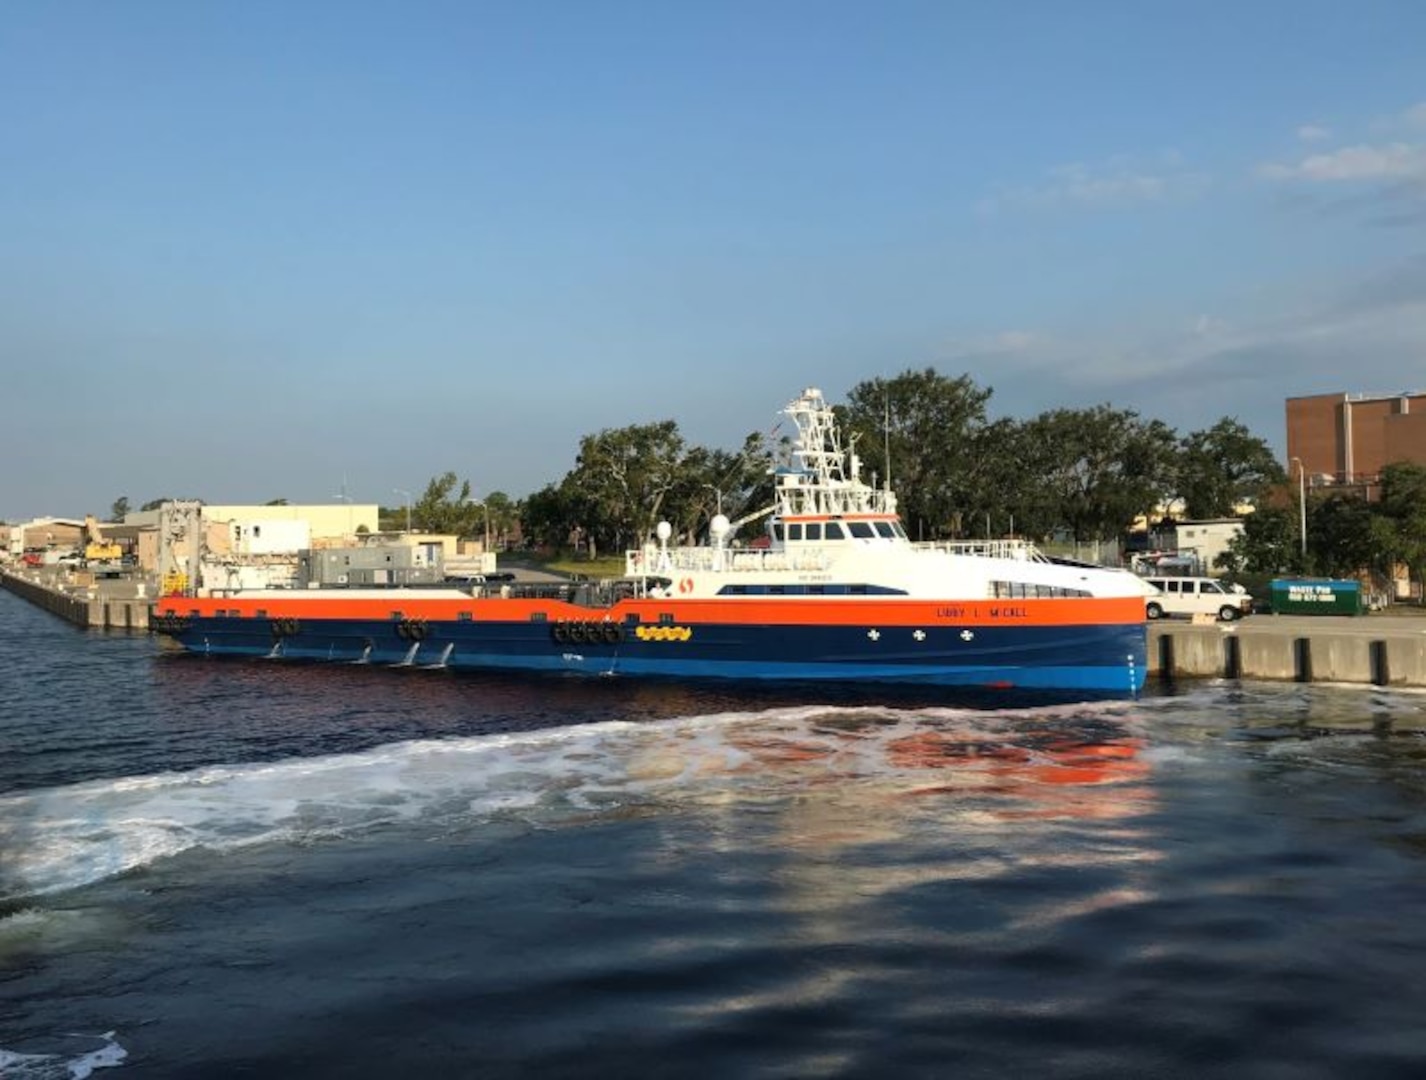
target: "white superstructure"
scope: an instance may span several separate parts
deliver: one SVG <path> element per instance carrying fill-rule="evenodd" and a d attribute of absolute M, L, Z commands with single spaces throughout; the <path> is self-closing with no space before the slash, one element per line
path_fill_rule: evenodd
<path fill-rule="evenodd" d="M 775 504 L 768 509 L 767 546 L 760 549 L 729 544 L 730 522 L 720 514 L 711 521 L 709 546 L 668 547 L 671 527 L 661 522 L 657 542 L 626 554 L 627 575 L 670 579 L 669 589 L 684 597 L 755 595 L 902 595 L 920 600 L 1140 596 L 1145 592 L 1139 579 L 1128 572 L 1048 559 L 1025 541 L 912 543 L 901 524 L 893 490 L 873 488 L 860 479 L 860 457 L 843 449 L 833 412 L 819 389 L 809 388 L 782 411 L 797 425 L 792 466 L 775 469 Z"/>

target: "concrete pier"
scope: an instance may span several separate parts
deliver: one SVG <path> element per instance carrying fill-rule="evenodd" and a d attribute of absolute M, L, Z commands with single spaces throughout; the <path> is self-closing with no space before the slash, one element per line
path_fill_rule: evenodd
<path fill-rule="evenodd" d="M 69 579 L 60 572 L 45 570 L 26 572 L 0 569 L 0 586 L 79 627 L 148 631 L 153 589 L 144 582 L 127 579 L 92 581 Z"/>
<path fill-rule="evenodd" d="M 1358 617 L 1340 616 L 1253 616 L 1240 622 L 1203 625 L 1168 620 L 1149 625 L 1149 676 L 1169 680 L 1181 678 L 1236 678 L 1284 681 L 1351 683 L 1406 687 L 1426 687 L 1426 616 L 1396 616 L 1384 614 Z"/>

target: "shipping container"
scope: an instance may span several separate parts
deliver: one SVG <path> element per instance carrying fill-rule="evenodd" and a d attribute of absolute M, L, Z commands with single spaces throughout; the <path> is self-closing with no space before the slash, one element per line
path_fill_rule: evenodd
<path fill-rule="evenodd" d="M 1363 613 L 1363 591 L 1358 581 L 1323 579 L 1275 579 L 1270 584 L 1270 597 L 1271 609 L 1274 614 L 1359 615 Z"/>
<path fill-rule="evenodd" d="M 443 579 L 442 557 L 440 545 L 424 545 L 416 546 L 392 544 L 320 549 L 303 552 L 299 558 L 298 588 L 345 586 L 383 586 L 439 584 Z"/>

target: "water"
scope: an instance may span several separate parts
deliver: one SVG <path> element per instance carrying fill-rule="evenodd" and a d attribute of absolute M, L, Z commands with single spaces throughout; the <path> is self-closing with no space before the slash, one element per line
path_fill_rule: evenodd
<path fill-rule="evenodd" d="M 808 689 L 776 691 L 205 660 L 166 653 L 149 637 L 79 632 L 0 592 L 0 1077 L 768 1076 L 1418 1077 L 1426 1066 L 1426 964 L 1426 696 L 1375 690 L 1219 683 L 1132 703 L 988 710 L 913 700 L 837 699 Z"/>

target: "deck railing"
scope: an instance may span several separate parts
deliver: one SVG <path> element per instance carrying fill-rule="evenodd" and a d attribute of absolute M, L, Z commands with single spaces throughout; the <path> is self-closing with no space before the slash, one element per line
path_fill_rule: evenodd
<path fill-rule="evenodd" d="M 732 572 L 795 571 L 818 572 L 830 568 L 841 545 L 832 548 L 807 545 L 774 550 L 760 549 L 700 547 L 649 548 L 627 551 L 625 572 L 629 576 L 674 576 L 687 572 Z M 940 552 L 956 556 L 973 556 L 1026 561 L 1049 561 L 1030 542 L 1023 540 L 981 540 L 977 541 L 939 541 L 910 544 L 914 550 Z"/>

